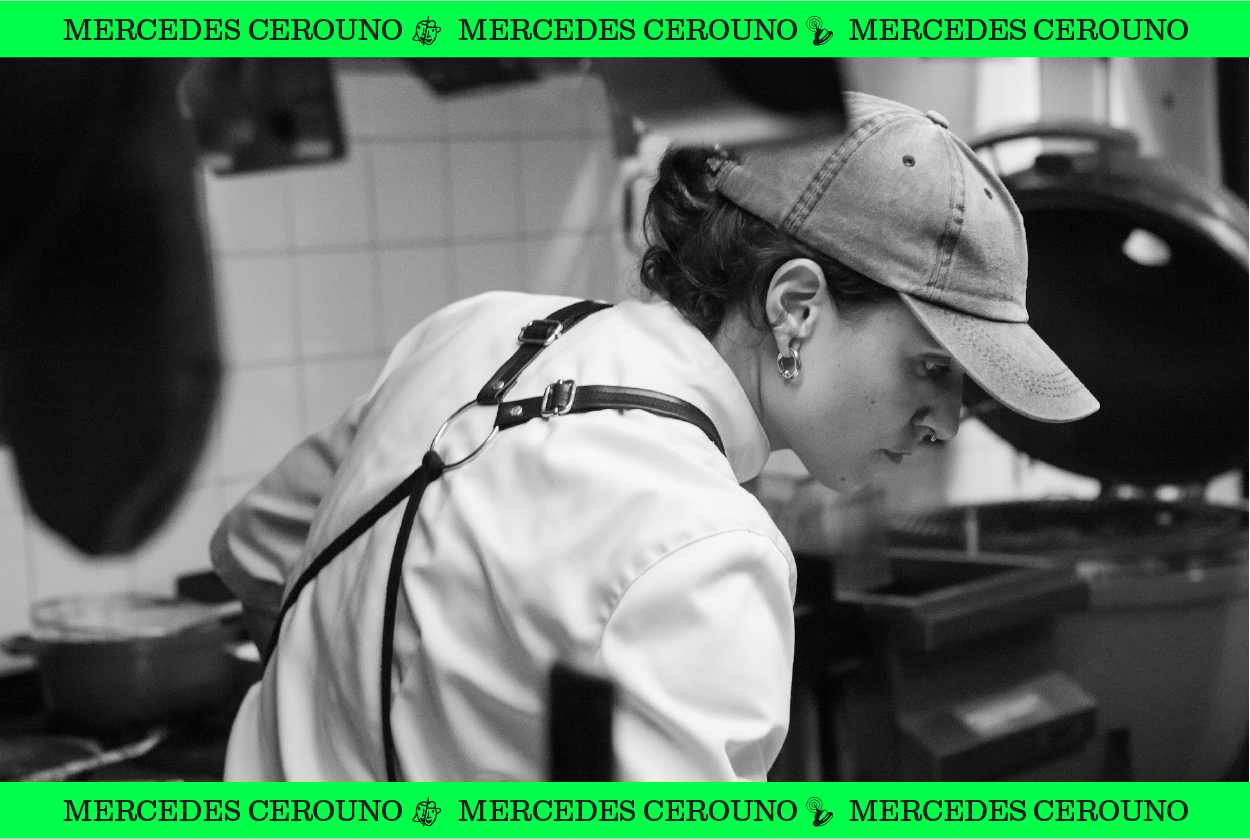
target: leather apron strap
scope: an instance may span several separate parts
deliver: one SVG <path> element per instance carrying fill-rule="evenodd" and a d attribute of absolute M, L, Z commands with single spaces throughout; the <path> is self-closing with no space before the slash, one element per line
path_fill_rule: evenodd
<path fill-rule="evenodd" d="M 536 419 L 599 410 L 643 410 L 659 416 L 686 421 L 701 429 L 723 454 L 725 449 L 714 424 L 701 410 L 686 401 L 654 391 L 616 386 L 579 386 L 571 380 L 560 380 L 546 387 L 544 395 L 505 403 L 504 399 L 521 374 L 540 352 L 580 320 L 611 305 L 596 301 L 578 301 L 540 320 L 530 321 L 518 334 L 519 347 L 491 378 L 471 403 L 455 413 L 452 419 L 470 405 L 498 405 L 495 426 L 487 442 L 499 431 Z M 303 590 L 328 564 L 395 507 L 406 501 L 390 562 L 384 604 L 379 675 L 382 732 L 387 780 L 398 780 L 398 762 L 390 717 L 393 703 L 392 677 L 394 632 L 404 560 L 415 515 L 425 489 L 446 472 L 469 461 L 484 447 L 485 443 L 467 457 L 447 465 L 435 451 L 433 442 L 418 468 L 323 549 L 299 576 L 283 603 L 268 644 L 266 664 L 276 650 L 283 621 Z"/>

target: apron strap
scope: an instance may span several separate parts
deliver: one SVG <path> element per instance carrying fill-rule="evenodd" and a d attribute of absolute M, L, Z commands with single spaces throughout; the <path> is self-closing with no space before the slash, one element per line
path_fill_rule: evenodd
<path fill-rule="evenodd" d="M 684 400 L 654 391 L 620 386 L 578 385 L 571 380 L 560 380 L 548 386 L 543 396 L 501 403 L 497 411 L 496 425 L 501 431 L 539 417 L 548 419 L 552 416 L 601 410 L 619 410 L 640 409 L 659 416 L 685 421 L 699 428 L 724 455 L 725 449 L 714 423 L 697 407 Z"/>
<path fill-rule="evenodd" d="M 426 487 L 443 474 L 444 465 L 438 454 L 431 450 L 424 456 L 422 465 L 414 474 L 418 476 L 411 489 L 402 517 L 388 572 L 381 643 L 380 674 L 381 717 L 387 780 L 394 781 L 398 779 L 397 760 L 391 721 L 394 629 L 396 619 L 398 595 L 402 578 L 402 567 L 416 511 Z"/>
<path fill-rule="evenodd" d="M 391 510 L 404 500 L 411 497 L 416 487 L 420 486 L 421 493 L 433 479 L 426 476 L 426 460 L 423 464 L 325 547 L 305 569 L 287 595 L 275 622 L 267 647 L 265 661 L 271 657 L 277 645 L 281 627 L 285 616 L 296 601 L 304 587 L 309 583 L 337 556 Z"/>
<path fill-rule="evenodd" d="M 503 399 L 523 371 L 545 347 L 586 317 L 611 305 L 596 301 L 580 301 L 552 313 L 548 318 L 531 321 L 522 328 L 517 338 L 521 345 L 479 392 L 475 401 L 482 406 L 498 405 L 495 432 L 535 419 L 598 410 L 644 410 L 657 415 L 689 422 L 701 429 L 724 455 L 724 446 L 714 424 L 701 410 L 686 401 L 654 391 L 618 386 L 577 386 L 572 380 L 562 380 L 549 385 L 542 396 L 503 403 Z M 379 675 L 382 733 L 387 780 L 398 780 L 398 762 L 391 724 L 394 634 L 403 564 L 417 509 L 426 488 L 449 468 L 431 446 L 417 469 L 322 550 L 297 579 L 281 607 L 268 644 L 266 664 L 276 649 L 283 620 L 305 587 L 338 555 L 400 503 L 406 501 L 388 570 L 384 607 Z"/>
<path fill-rule="evenodd" d="M 612 305 L 599 301 L 579 301 L 555 312 L 544 319 L 530 321 L 521 330 L 517 339 L 522 345 L 496 372 L 478 394 L 476 401 L 481 405 L 487 406 L 500 403 L 523 371 L 543 349 L 557 339 L 566 331 L 586 317 Z"/>

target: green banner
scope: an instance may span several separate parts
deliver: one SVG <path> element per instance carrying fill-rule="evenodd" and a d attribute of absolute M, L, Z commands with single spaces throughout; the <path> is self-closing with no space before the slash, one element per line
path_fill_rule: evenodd
<path fill-rule="evenodd" d="M 612 0 L 485 2 L 382 2 L 335 0 L 259 0 L 255 2 L 74 0 L 70 2 L 5 2 L 0 17 L 0 54 L 30 56 L 198 55 L 435 56 L 782 56 L 855 55 L 970 56 L 1035 55 L 1204 56 L 1248 54 L 1250 4 L 1239 2 L 845 2 L 823 2 L 686 0 L 682 2 L 616 2 Z"/>
<path fill-rule="evenodd" d="M 686 837 L 884 837 L 889 836 L 1022 837 L 1244 837 L 1249 831 L 1250 787 L 1244 784 L 1074 783 L 717 784 L 681 783 L 628 784 L 502 783 L 356 784 L 330 783 L 250 784 L 70 783 L 13 785 L 0 790 L 5 810 L 0 835 L 36 837 L 118 836 L 139 837 L 331 836 L 340 837 L 624 837 L 647 836 Z"/>
<path fill-rule="evenodd" d="M 375 2 L 371 0 L 183 0 L 14 0 L 0 4 L 0 56 L 417 56 L 618 57 L 643 56 L 1242 56 L 1250 54 L 1250 2 L 793 2 L 789 0 L 637 2 L 606 0 Z M 627 784 L 324 784 L 83 783 L 0 785 L 0 836 L 56 837 L 285 836 L 385 837 L 664 836 L 1241 837 L 1250 835 L 1250 784 L 1157 783 Z"/>

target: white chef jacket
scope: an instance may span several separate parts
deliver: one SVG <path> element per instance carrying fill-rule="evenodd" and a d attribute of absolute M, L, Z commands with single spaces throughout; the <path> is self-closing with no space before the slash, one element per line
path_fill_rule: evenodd
<path fill-rule="evenodd" d="M 769 453 L 769 443 L 739 382 L 713 346 L 666 302 L 629 301 L 586 318 L 538 355 L 506 398 L 534 397 L 556 380 L 651 389 L 686 400 L 706 412 L 723 438 L 724 456 L 696 425 L 636 410 L 590 412 L 537 420 L 500 432 L 478 457 L 430 485 L 421 501 L 405 557 L 394 641 L 391 718 L 400 777 L 405 780 L 542 780 L 546 775 L 546 697 L 550 666 L 558 661 L 611 678 L 618 688 L 613 731 L 620 780 L 764 780 L 788 728 L 796 572 L 792 552 L 764 510 L 739 484 L 759 473 Z M 439 425 L 477 392 L 516 348 L 520 326 L 573 302 L 567 298 L 495 292 L 456 303 L 419 324 L 395 348 L 371 394 L 355 402 L 337 424 L 301 444 L 226 517 L 213 540 L 213 565 L 249 607 L 276 614 L 282 593 L 321 550 L 417 468 Z M 263 678 L 247 695 L 232 729 L 225 776 L 233 780 L 365 780 L 386 778 L 379 697 L 379 662 L 386 577 L 403 507 L 401 503 L 323 569 L 290 609 Z M 493 408 L 474 408 L 452 424 L 438 450 L 448 462 L 476 446 L 492 426 Z"/>

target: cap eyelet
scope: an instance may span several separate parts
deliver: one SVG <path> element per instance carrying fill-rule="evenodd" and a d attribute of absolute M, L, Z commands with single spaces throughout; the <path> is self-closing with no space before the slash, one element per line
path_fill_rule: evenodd
<path fill-rule="evenodd" d="M 983 190 L 987 198 L 988 198 L 992 201 L 993 200 L 993 196 L 991 192 L 988 188 L 983 188 Z"/>
<path fill-rule="evenodd" d="M 907 167 L 914 167 L 916 162 L 914 157 L 910 155 L 904 155 L 902 159 L 903 165 Z"/>

